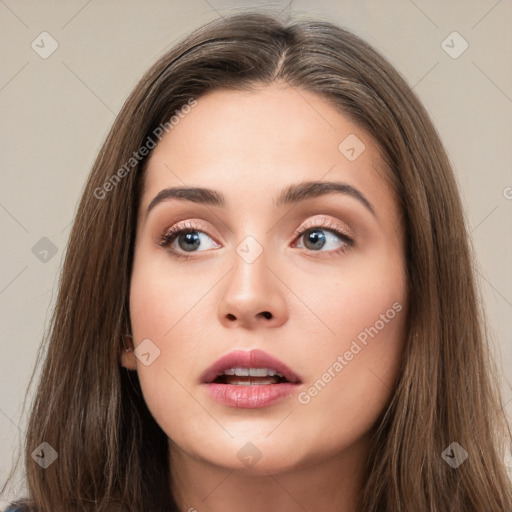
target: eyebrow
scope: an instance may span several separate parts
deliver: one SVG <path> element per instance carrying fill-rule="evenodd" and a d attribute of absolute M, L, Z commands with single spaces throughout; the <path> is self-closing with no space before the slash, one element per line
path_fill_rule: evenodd
<path fill-rule="evenodd" d="M 375 210 L 373 206 L 359 190 L 346 183 L 338 182 L 316 181 L 309 181 L 287 186 L 274 201 L 274 206 L 277 207 L 293 204 L 309 199 L 316 198 L 333 193 L 339 193 L 353 198 L 357 200 L 362 204 L 375 216 Z M 198 187 L 172 187 L 161 190 L 153 199 L 147 208 L 146 215 L 158 204 L 164 201 L 175 199 L 224 208 L 227 203 L 223 194 L 217 191 L 210 189 Z"/>

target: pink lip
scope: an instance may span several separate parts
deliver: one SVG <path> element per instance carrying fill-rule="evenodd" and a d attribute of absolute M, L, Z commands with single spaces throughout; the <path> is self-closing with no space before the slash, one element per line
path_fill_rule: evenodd
<path fill-rule="evenodd" d="M 298 375 L 281 361 L 260 350 L 256 349 L 248 352 L 239 350 L 230 353 L 220 358 L 201 375 L 201 383 L 205 385 L 210 396 L 216 401 L 224 405 L 241 408 L 255 408 L 264 407 L 295 393 L 301 381 Z M 246 368 L 268 368 L 280 373 L 290 382 L 276 384 L 241 386 L 217 383 L 213 383 L 219 372 L 235 367 Z"/>
<path fill-rule="evenodd" d="M 268 406 L 280 400 L 293 395 L 297 390 L 300 384 L 285 383 L 277 384 L 259 385 L 241 386 L 215 383 L 205 384 L 210 397 L 221 404 L 233 407 L 249 409 L 259 408 Z"/>

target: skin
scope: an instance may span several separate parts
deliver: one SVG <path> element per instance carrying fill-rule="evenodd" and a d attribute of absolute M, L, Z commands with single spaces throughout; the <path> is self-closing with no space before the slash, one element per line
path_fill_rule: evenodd
<path fill-rule="evenodd" d="M 161 354 L 147 367 L 132 352 L 122 354 L 123 366 L 137 371 L 148 408 L 170 439 L 171 485 L 182 511 L 310 511 L 355 512 L 368 454 L 369 432 L 390 401 L 403 350 L 407 305 L 407 287 L 403 254 L 403 228 L 396 198 L 387 181 L 383 160 L 371 137 L 320 96 L 276 82 L 248 92 L 215 91 L 198 99 L 198 103 L 159 143 L 150 157 L 139 212 L 130 297 L 130 310 L 134 348 L 149 337 Z M 258 347 L 284 362 L 303 379 L 295 394 L 265 408 L 249 409 L 229 407 L 212 400 L 200 382 L 200 374 L 220 357 L 235 349 L 249 350 Z M 311 180 L 345 182 L 358 189 L 374 207 L 375 216 L 361 202 L 346 194 L 335 193 L 276 208 L 272 201 L 285 186 Z M 297 394 L 308 390 L 346 352 L 364 329 L 372 326 L 396 303 L 402 308 L 360 351 L 306 404 L 299 402 Z M 173 199 L 157 204 L 146 217 L 147 205 L 164 188 L 183 185 L 211 188 L 226 195 L 226 208 Z M 200 231 L 200 247 L 187 253 L 175 239 L 173 247 L 190 258 L 179 258 L 158 244 L 163 233 L 181 220 Z M 319 249 L 309 242 L 307 233 L 298 238 L 294 231 L 305 226 L 311 229 L 326 222 L 350 232 L 355 244 L 344 252 L 333 252 L 345 244 L 325 227 L 326 245 Z M 349 161 L 337 146 L 352 133 L 367 146 L 357 159 Z M 235 251 L 248 235 L 254 237 L 264 252 L 250 264 Z M 262 457 L 254 466 L 245 465 L 236 454 L 248 441 L 257 447 Z M 260 313 L 270 311 L 270 319 Z"/>

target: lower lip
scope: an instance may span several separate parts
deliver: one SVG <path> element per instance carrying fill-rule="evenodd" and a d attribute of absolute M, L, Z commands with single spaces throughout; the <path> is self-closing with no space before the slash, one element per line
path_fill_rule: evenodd
<path fill-rule="evenodd" d="M 285 398 L 295 394 L 299 384 L 286 383 L 278 384 L 256 385 L 235 385 L 211 383 L 205 385 L 210 396 L 217 402 L 228 406 L 248 409 L 265 407 L 275 403 Z"/>

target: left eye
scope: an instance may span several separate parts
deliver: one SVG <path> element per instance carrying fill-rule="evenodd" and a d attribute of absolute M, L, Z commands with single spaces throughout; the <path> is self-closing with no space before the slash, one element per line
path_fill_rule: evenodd
<path fill-rule="evenodd" d="M 328 247 L 324 252 L 332 252 L 343 251 L 350 247 L 353 243 L 353 240 L 343 233 L 335 229 L 329 229 L 319 226 L 318 227 L 310 228 L 297 233 L 299 241 L 303 238 L 305 241 L 303 246 L 297 246 L 300 248 L 305 248 L 317 252 Z M 329 244 L 338 244 L 338 247 L 329 247 Z"/>

